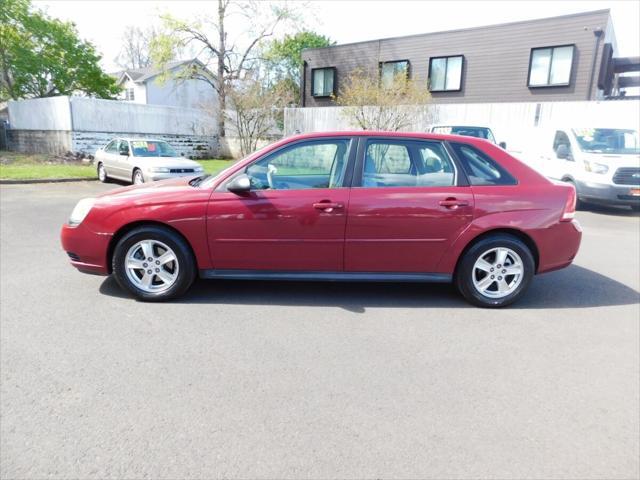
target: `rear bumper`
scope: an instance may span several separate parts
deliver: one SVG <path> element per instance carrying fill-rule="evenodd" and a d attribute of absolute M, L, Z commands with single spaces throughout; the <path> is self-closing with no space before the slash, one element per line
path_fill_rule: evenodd
<path fill-rule="evenodd" d="M 618 185 L 606 183 L 599 183 L 580 181 L 576 185 L 578 196 L 582 200 L 614 205 L 640 205 L 640 195 L 633 196 L 630 191 L 640 189 L 640 185 Z"/>
<path fill-rule="evenodd" d="M 539 254 L 539 263 L 537 273 L 543 273 L 563 268 L 569 266 L 573 261 L 578 252 L 580 246 L 582 235 L 582 229 L 578 221 L 574 219 L 570 222 L 559 222 L 543 230 L 539 230 L 532 234 L 533 239 L 538 248 Z"/>
<path fill-rule="evenodd" d="M 109 243 L 113 236 L 106 234 L 98 234 L 93 232 L 81 224 L 77 226 L 71 226 L 67 224 L 62 226 L 61 235 L 61 240 L 62 246 L 69 257 L 71 264 L 81 272 L 99 275 L 109 275 L 109 268 L 107 264 L 107 255 Z"/>

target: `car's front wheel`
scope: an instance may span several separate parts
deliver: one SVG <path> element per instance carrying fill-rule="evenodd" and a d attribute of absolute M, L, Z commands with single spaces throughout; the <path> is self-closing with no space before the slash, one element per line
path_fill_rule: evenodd
<path fill-rule="evenodd" d="M 456 285 L 464 297 L 472 304 L 483 307 L 500 307 L 508 305 L 518 300 L 525 292 L 535 272 L 535 261 L 529 248 L 519 238 L 505 234 L 495 234 L 483 238 L 471 246 L 460 260 L 456 273 Z"/>
<path fill-rule="evenodd" d="M 103 163 L 101 161 L 99 164 L 98 162 L 97 170 L 98 178 L 102 183 L 106 183 L 109 181 L 109 177 L 107 175 L 106 170 Z"/>
<path fill-rule="evenodd" d="M 144 183 L 144 177 L 142 172 L 140 169 L 136 169 L 133 171 L 132 182 L 135 185 L 139 185 Z"/>
<path fill-rule="evenodd" d="M 116 279 L 120 286 L 129 291 L 136 297 L 145 301 L 162 301 L 177 297 L 185 293 L 194 281 L 196 274 L 196 263 L 188 245 L 182 237 L 169 229 L 155 226 L 144 226 L 133 230 L 124 235 L 118 242 L 115 248 L 112 263 L 113 271 Z"/>

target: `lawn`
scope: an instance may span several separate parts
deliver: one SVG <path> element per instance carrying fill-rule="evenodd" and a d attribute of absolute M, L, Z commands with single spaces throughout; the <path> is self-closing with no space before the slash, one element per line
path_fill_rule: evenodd
<path fill-rule="evenodd" d="M 56 163 L 49 156 L 40 154 L 23 154 L 12 152 L 0 151 L 0 179 L 24 180 L 29 179 L 44 179 L 73 178 L 84 179 L 97 177 L 95 168 L 91 165 L 78 162 Z"/>
<path fill-rule="evenodd" d="M 44 179 L 74 178 L 83 179 L 97 178 L 96 168 L 91 164 L 86 164 L 78 162 L 57 163 L 47 155 L 39 154 L 23 154 L 12 152 L 0 151 L 0 179 L 13 180 Z M 198 160 L 203 166 L 207 173 L 214 174 L 231 165 L 234 160 L 210 159 Z"/>

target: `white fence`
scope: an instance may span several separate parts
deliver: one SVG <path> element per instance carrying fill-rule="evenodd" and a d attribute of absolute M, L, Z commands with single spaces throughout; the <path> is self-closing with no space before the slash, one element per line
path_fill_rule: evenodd
<path fill-rule="evenodd" d="M 12 129 L 23 130 L 56 130 L 98 132 L 114 132 L 138 134 L 205 135 L 217 135 L 216 117 L 205 110 L 181 108 L 169 106 L 137 104 L 119 101 L 79 97 L 62 96 L 49 98 L 15 101 L 9 102 L 9 116 Z"/>
<path fill-rule="evenodd" d="M 426 131 L 432 124 L 488 126 L 492 128 L 497 140 L 506 142 L 509 150 L 518 153 L 530 146 L 532 127 L 549 127 L 557 125 L 573 126 L 620 127 L 640 129 L 640 101 L 628 100 L 628 101 L 513 103 L 473 104 L 434 104 L 417 107 L 407 107 L 415 110 L 414 119 L 407 131 Z M 356 128 L 345 115 L 345 109 L 341 107 L 316 107 L 312 108 L 285 108 L 285 134 L 290 135 L 296 132 L 309 132 L 347 130 Z"/>

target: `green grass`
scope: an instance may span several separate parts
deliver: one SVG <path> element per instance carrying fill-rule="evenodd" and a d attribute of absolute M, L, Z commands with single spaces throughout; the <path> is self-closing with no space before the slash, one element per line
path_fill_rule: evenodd
<path fill-rule="evenodd" d="M 215 174 L 224 169 L 230 166 L 235 162 L 234 160 L 218 159 L 211 159 L 199 160 L 195 160 L 202 165 L 206 173 Z"/>
<path fill-rule="evenodd" d="M 41 154 L 23 154 L 12 152 L 0 151 L 0 179 L 22 180 L 35 179 L 77 178 L 79 179 L 96 178 L 97 174 L 95 168 L 91 165 L 76 163 L 55 163 L 51 162 L 49 156 Z"/>
<path fill-rule="evenodd" d="M 53 164 L 23 164 L 21 165 L 0 165 L 0 179 L 24 180 L 31 179 L 47 179 L 70 178 L 86 179 L 87 178 L 97 178 L 97 174 L 95 168 L 91 166 L 67 164 L 61 164 L 57 165 Z"/>
<path fill-rule="evenodd" d="M 0 151 L 0 179 L 15 180 L 42 179 L 75 178 L 84 179 L 98 177 L 94 166 L 90 164 L 70 163 L 53 163 L 48 155 L 40 154 L 22 154 L 14 152 Z M 207 173 L 214 174 L 233 164 L 234 160 L 212 159 L 197 160 L 204 168 Z"/>

